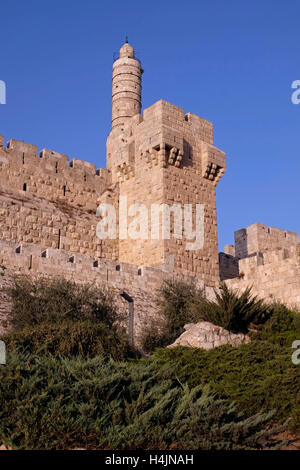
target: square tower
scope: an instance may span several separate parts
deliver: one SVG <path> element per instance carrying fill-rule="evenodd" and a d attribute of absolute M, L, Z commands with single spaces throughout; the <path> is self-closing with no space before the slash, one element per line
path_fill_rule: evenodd
<path fill-rule="evenodd" d="M 136 69 L 142 71 L 139 63 L 131 65 L 134 80 L 130 83 L 127 67 L 123 85 L 120 75 L 117 84 L 123 89 L 119 113 L 113 100 L 113 126 L 107 141 L 107 167 L 110 172 L 112 185 L 100 202 L 108 199 L 116 206 L 118 228 L 116 240 L 118 247 L 120 261 L 145 266 L 164 266 L 175 272 L 201 277 L 207 285 L 215 286 L 219 279 L 216 198 L 215 189 L 218 182 L 225 172 L 225 154 L 213 145 L 213 125 L 208 121 L 191 113 L 185 113 L 183 109 L 163 100 L 157 102 L 140 114 L 140 107 L 132 104 L 141 102 L 132 93 L 133 82 L 137 80 Z M 135 60 L 133 49 L 127 46 L 121 49 L 119 60 L 125 61 L 124 54 L 126 49 L 129 55 L 128 59 Z M 128 97 L 128 106 L 124 103 Z M 130 87 L 127 93 L 126 84 Z M 124 110 L 128 110 L 127 116 Z"/>

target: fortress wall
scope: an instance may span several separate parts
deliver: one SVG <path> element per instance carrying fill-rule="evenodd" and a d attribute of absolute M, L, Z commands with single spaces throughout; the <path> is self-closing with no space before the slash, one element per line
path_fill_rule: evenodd
<path fill-rule="evenodd" d="M 296 233 L 256 223 L 244 229 L 239 230 L 235 232 L 235 248 L 236 252 L 235 255 L 239 258 L 244 258 L 254 253 L 270 251 L 280 248 L 288 248 L 299 243 L 299 235 Z"/>
<path fill-rule="evenodd" d="M 238 258 L 235 257 L 228 253 L 219 252 L 219 263 L 220 279 L 221 281 L 238 277 L 239 273 L 239 265 Z"/>
<path fill-rule="evenodd" d="M 40 276 L 44 277 L 63 276 L 68 279 L 81 283 L 91 283 L 96 286 L 105 285 L 115 290 L 117 303 L 120 312 L 128 311 L 128 304 L 119 295 L 119 290 L 123 289 L 134 298 L 134 329 L 135 337 L 138 338 L 142 328 L 151 318 L 157 314 L 157 308 L 154 301 L 156 291 L 162 284 L 164 279 L 183 279 L 191 283 L 193 278 L 172 273 L 162 269 L 132 265 L 105 260 L 97 260 L 92 256 L 76 254 L 72 255 L 68 252 L 51 248 L 43 250 L 42 247 L 23 244 L 19 245 L 10 242 L 0 241 L 0 263 L 6 266 L 5 274 L 0 280 L 0 297 L 6 296 L 3 288 L 9 284 L 14 275 L 27 275 L 35 278 Z M 8 327 L 9 302 L 6 297 L 6 303 L 0 302 L 3 306 L 0 310 L 0 331 Z M 206 291 L 208 296 L 213 296 L 213 291 L 207 287 Z M 198 287 L 204 287 L 203 281 L 197 280 Z"/>
<path fill-rule="evenodd" d="M 40 245 L 44 248 L 58 248 L 69 251 L 71 253 L 84 253 L 92 255 L 98 258 L 118 259 L 118 246 L 115 240 L 101 240 L 96 237 L 96 227 L 99 220 L 95 213 L 86 212 L 82 209 L 73 207 L 59 201 L 52 202 L 30 195 L 21 191 L 14 191 L 10 193 L 0 193 L 0 239 L 17 243 L 24 243 L 36 245 Z"/>
<path fill-rule="evenodd" d="M 300 309 L 300 243 L 291 245 L 289 249 L 283 248 L 263 253 L 259 253 L 239 260 L 239 278 L 229 279 L 225 281 L 228 286 L 241 291 L 248 287 L 252 287 L 253 294 L 258 295 L 259 297 L 271 302 L 276 301 L 280 301 L 291 307 Z M 295 237 L 292 237 L 293 242 Z"/>
<path fill-rule="evenodd" d="M 0 144 L 0 238 L 18 243 L 27 243 L 38 244 L 45 248 L 49 247 L 67 250 L 73 253 L 87 253 L 99 258 L 118 259 L 118 245 L 116 240 L 99 240 L 96 235 L 96 227 L 99 219 L 96 215 L 96 209 L 103 193 L 110 184 L 110 175 L 107 169 L 96 170 L 96 165 L 77 159 L 69 160 L 67 156 L 50 150 L 44 150 L 37 157 L 37 147 L 29 144 L 11 139 L 6 149 L 4 145 L 4 137 L 1 135 Z"/>
<path fill-rule="evenodd" d="M 135 167 L 135 173 L 134 177 L 122 178 L 120 182 L 120 195 L 127 197 L 127 211 L 129 211 L 130 206 L 134 204 L 145 204 L 147 212 L 146 216 L 147 228 L 146 239 L 139 239 L 135 240 L 131 238 L 131 232 L 128 232 L 128 239 L 119 239 L 119 255 L 120 261 L 127 263 L 138 264 L 152 266 L 163 264 L 165 260 L 164 240 L 151 240 L 151 204 L 163 204 L 163 175 L 160 167 L 156 164 L 150 167 L 144 162 L 142 163 L 138 161 Z M 138 212 L 134 217 L 128 217 L 128 229 L 130 229 L 130 225 L 135 218 L 139 216 Z"/>
<path fill-rule="evenodd" d="M 46 149 L 42 150 L 39 157 L 36 146 L 12 139 L 8 143 L 7 147 L 4 147 L 4 137 L 1 135 L 0 146 L 0 183 L 2 191 L 6 189 L 13 189 L 26 192 L 36 196 L 50 200 L 59 200 L 73 206 L 83 207 L 88 211 L 96 211 L 98 197 L 102 194 L 103 190 L 110 184 L 110 175 L 107 169 L 102 169 L 96 170 L 96 166 L 90 163 L 77 159 L 73 159 L 69 162 L 68 156 Z"/>

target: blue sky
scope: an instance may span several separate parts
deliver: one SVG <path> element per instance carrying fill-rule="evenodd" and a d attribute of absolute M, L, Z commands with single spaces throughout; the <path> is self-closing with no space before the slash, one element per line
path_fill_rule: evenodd
<path fill-rule="evenodd" d="M 298 0 L 279 1 L 255 0 L 250 2 L 231 0 L 190 1 L 164 0 L 139 1 L 53 0 L 2 0 L 0 8 L 0 80 L 5 80 L 7 87 L 7 105 L 0 105 L 0 134 L 38 145 L 39 149 L 48 148 L 94 163 L 99 167 L 105 167 L 105 142 L 110 129 L 111 111 L 111 72 L 113 53 L 118 51 L 127 33 L 145 70 L 143 77 L 143 108 L 162 98 L 214 122 L 215 145 L 227 153 L 227 172 L 217 187 L 217 205 L 220 249 L 224 244 L 233 242 L 233 232 L 256 222 L 300 232 L 299 210 L 300 194 L 299 176 L 300 172 L 299 146 L 300 126 L 300 106 L 291 103 L 292 82 L 300 78 L 299 60 L 300 52 L 299 30 L 300 4 Z"/>

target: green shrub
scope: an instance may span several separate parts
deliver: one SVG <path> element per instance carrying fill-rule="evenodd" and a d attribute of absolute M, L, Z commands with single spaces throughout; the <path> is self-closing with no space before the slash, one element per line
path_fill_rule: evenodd
<path fill-rule="evenodd" d="M 150 352 L 159 347 L 164 347 L 174 342 L 184 331 L 184 324 L 202 321 L 207 321 L 233 332 L 237 332 L 247 333 L 250 325 L 253 324 L 259 325 L 267 321 L 271 314 L 271 312 L 263 301 L 252 296 L 249 288 L 240 294 L 229 289 L 225 283 L 221 283 L 219 292 L 215 290 L 216 300 L 208 300 L 205 296 L 204 291 L 196 288 L 194 284 L 189 284 L 183 281 L 171 281 L 169 280 L 164 282 L 163 286 L 158 290 L 157 303 L 160 308 L 160 319 L 151 320 L 144 328 L 142 332 L 141 339 L 142 346 L 145 351 Z"/>
<path fill-rule="evenodd" d="M 272 415 L 259 413 L 247 418 L 236 412 L 233 405 L 228 405 L 213 396 L 205 386 L 190 387 L 180 382 L 169 365 L 157 369 L 154 364 L 144 362 L 123 364 L 96 358 L 84 361 L 80 359 L 67 359 L 11 353 L 8 357 L 7 366 L 0 368 L 0 440 L 16 449 L 60 449 L 82 447 L 90 449 L 191 449 L 216 450 L 235 449 L 259 449 L 267 445 L 275 429 L 269 426 Z"/>
<path fill-rule="evenodd" d="M 79 284 L 60 278 L 32 280 L 26 277 L 16 278 L 9 294 L 13 303 L 11 315 L 11 322 L 15 330 L 20 329 L 28 325 L 33 326 L 46 321 L 50 323 L 60 322 L 64 319 L 69 319 L 75 321 L 85 319 L 103 323 L 110 327 L 115 323 L 118 315 L 115 307 L 113 295 L 108 289 L 104 288 L 95 287 L 89 284 Z"/>
<path fill-rule="evenodd" d="M 141 338 L 140 338 L 142 346 L 145 351 L 150 352 L 156 348 L 166 346 L 174 342 L 184 331 L 184 325 L 198 320 L 197 319 L 191 309 L 191 305 L 195 302 L 195 299 L 204 297 L 203 290 L 199 289 L 192 283 L 189 284 L 183 281 L 175 280 L 166 280 L 158 291 L 155 299 L 160 312 L 160 317 L 149 321 L 147 325 L 143 328 Z"/>
<path fill-rule="evenodd" d="M 221 283 L 219 292 L 215 290 L 216 299 L 211 301 L 203 297 L 197 297 L 191 306 L 191 310 L 194 317 L 214 324 L 236 333 L 247 333 L 250 324 L 260 324 L 266 322 L 270 315 L 270 312 L 267 306 L 262 300 L 258 300 L 257 297 L 251 295 L 251 289 L 247 288 L 240 295 L 227 287 L 226 283 Z"/>
<path fill-rule="evenodd" d="M 65 356 L 79 356 L 87 358 L 103 354 L 110 355 L 117 360 L 123 360 L 127 357 L 136 357 L 136 353 L 129 347 L 125 330 L 115 321 L 123 319 L 117 314 L 112 293 L 104 288 L 96 288 L 90 285 L 79 285 L 61 278 L 33 280 L 23 277 L 16 280 L 9 292 L 12 299 L 12 328 L 2 339 L 6 342 L 8 351 L 33 352 Z"/>
<path fill-rule="evenodd" d="M 194 387 L 200 384 L 209 384 L 212 390 L 220 398 L 224 399 L 228 402 L 235 401 L 239 410 L 245 411 L 247 416 L 262 410 L 266 411 L 276 409 L 275 420 L 282 421 L 290 417 L 290 427 L 300 431 L 300 367 L 293 364 L 291 358 L 293 350 L 289 347 L 285 347 L 265 341 L 253 341 L 236 348 L 227 345 L 207 351 L 201 349 L 178 347 L 170 349 L 161 349 L 156 351 L 153 360 L 158 369 L 167 365 L 174 368 L 175 373 L 182 382 L 187 382 L 190 387 Z"/>
<path fill-rule="evenodd" d="M 274 304 L 269 307 L 270 313 L 270 317 L 266 323 L 260 326 L 257 332 L 250 334 L 255 339 L 266 340 L 279 345 L 290 347 L 295 340 L 300 339 L 300 313 L 292 311 L 282 304 Z"/>
<path fill-rule="evenodd" d="M 122 329 L 114 326 L 110 328 L 103 323 L 98 322 L 69 320 L 63 319 L 61 323 L 42 322 L 33 326 L 27 325 L 22 328 L 6 334 L 3 338 L 9 351 L 31 352 L 38 352 L 39 354 L 69 357 L 74 356 L 79 356 L 85 358 L 89 358 L 104 354 L 110 355 L 116 360 L 124 360 L 130 357 L 136 357 L 135 351 L 129 347 L 127 335 Z"/>

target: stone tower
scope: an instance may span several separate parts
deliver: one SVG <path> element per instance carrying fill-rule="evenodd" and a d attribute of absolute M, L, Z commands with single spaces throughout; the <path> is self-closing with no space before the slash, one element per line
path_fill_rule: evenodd
<path fill-rule="evenodd" d="M 115 206 L 123 205 L 118 213 L 118 222 L 121 228 L 120 236 L 116 239 L 118 255 L 121 262 L 144 266 L 166 266 L 175 272 L 197 275 L 205 281 L 206 285 L 215 286 L 219 280 L 219 270 L 215 187 L 225 171 L 225 154 L 213 145 L 213 127 L 212 123 L 192 113 L 186 113 L 183 109 L 161 100 L 140 113 L 141 105 L 141 64 L 134 56 L 134 49 L 127 43 L 120 49 L 120 58 L 114 62 L 113 71 L 112 114 L 112 128 L 107 140 L 107 166 L 111 179 L 112 185 L 103 195 L 100 202 L 110 203 Z M 184 229 L 184 205 L 189 205 L 190 212 L 186 214 L 190 221 L 196 238 L 204 237 L 204 244 L 194 249 L 187 249 L 191 241 Z M 142 211 L 148 220 L 148 226 L 139 237 L 135 230 L 135 238 L 128 236 L 131 222 L 136 225 Z M 201 227 L 196 225 L 197 205 L 203 208 Z M 170 225 L 170 238 L 161 235 L 166 223 Z M 160 206 L 160 213 L 153 214 L 153 205 Z M 141 209 L 139 215 L 137 209 L 140 205 Z"/>
<path fill-rule="evenodd" d="M 114 61 L 112 79 L 112 127 L 123 125 L 128 119 L 141 112 L 141 76 L 143 71 L 139 60 L 135 58 L 134 48 L 127 42 L 120 48 L 119 58 Z"/>

